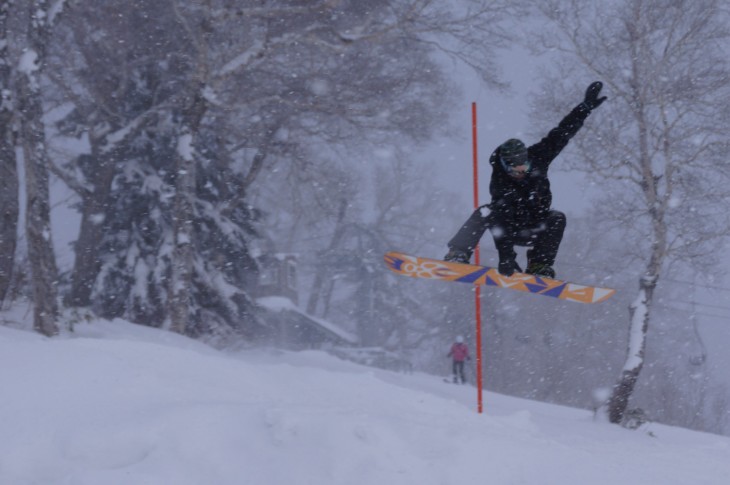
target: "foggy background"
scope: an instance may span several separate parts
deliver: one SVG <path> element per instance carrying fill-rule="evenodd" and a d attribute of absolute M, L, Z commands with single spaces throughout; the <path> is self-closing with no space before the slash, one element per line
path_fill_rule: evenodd
<path fill-rule="evenodd" d="M 168 2 L 66 2 L 43 37 L 35 37 L 29 7 L 14 5 L 2 18 L 5 65 L 14 66 L 2 83 L 17 95 L 14 121 L 5 127 L 20 132 L 13 158 L 6 154 L 4 164 L 18 167 L 18 201 L 30 200 L 27 179 L 29 129 L 18 128 L 32 110 L 22 108 L 22 80 L 28 80 L 28 97 L 42 101 L 46 155 L 38 162 L 50 172 L 50 233 L 57 272 L 43 271 L 59 305 L 57 325 L 66 329 L 88 314 L 169 329 L 221 347 L 325 348 L 345 358 L 392 368 L 425 370 L 441 377 L 449 373 L 448 347 L 461 334 L 474 352 L 473 293 L 469 286 L 405 279 L 389 274 L 381 259 L 388 249 L 441 259 L 449 239 L 472 210 L 471 101 L 478 103 L 480 203 L 488 203 L 490 151 L 509 137 L 535 143 L 580 102 L 590 81 L 601 80 L 607 98 L 550 168 L 554 208 L 567 213 L 568 224 L 556 265 L 557 277 L 619 290 L 607 303 L 585 306 L 487 288 L 483 293 L 485 383 L 487 390 L 590 409 L 601 404 L 595 397 L 612 386 L 624 366 L 630 322 L 629 305 L 636 300 L 643 274 L 656 276 L 643 367 L 632 402 L 654 420 L 722 434 L 730 433 L 726 347 L 730 341 L 727 266 L 727 129 L 729 117 L 727 6 L 715 1 L 515 2 L 404 1 L 342 2 Z M 5 307 L 39 305 L 28 246 L 25 203 L 21 203 L 10 232 L 19 234 L 11 269 L 3 268 Z M 643 129 L 650 140 L 649 167 L 662 195 L 667 180 L 677 181 L 666 201 L 669 248 L 652 259 L 652 210 L 645 205 L 638 176 Z M 307 325 L 335 328 L 322 341 L 282 330 L 289 322 L 271 296 L 286 298 Z M 290 256 L 297 273 L 279 295 L 269 294 L 270 272 Z M 497 264 L 491 237 L 482 240 L 482 264 Z M 21 62 L 32 47 L 46 56 L 36 69 Z M 595 55 L 572 49 L 566 24 L 585 37 L 577 44 Z M 667 43 L 669 55 L 653 69 L 651 55 Z M 636 19 L 635 38 L 619 29 L 625 19 Z M 646 108 L 647 118 L 635 123 L 637 106 Z"/>

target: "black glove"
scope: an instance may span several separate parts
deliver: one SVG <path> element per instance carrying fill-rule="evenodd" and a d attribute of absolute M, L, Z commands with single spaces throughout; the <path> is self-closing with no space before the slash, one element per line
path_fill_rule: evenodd
<path fill-rule="evenodd" d="M 590 111 L 596 108 L 602 104 L 607 98 L 606 96 L 599 98 L 598 97 L 603 85 L 601 81 L 596 81 L 591 84 L 587 89 L 585 94 L 585 98 L 583 104 L 588 111 Z"/>
<path fill-rule="evenodd" d="M 512 276 L 516 272 L 523 272 L 517 262 L 513 259 L 506 259 L 504 260 L 500 260 L 498 267 L 499 273 L 506 276 Z"/>

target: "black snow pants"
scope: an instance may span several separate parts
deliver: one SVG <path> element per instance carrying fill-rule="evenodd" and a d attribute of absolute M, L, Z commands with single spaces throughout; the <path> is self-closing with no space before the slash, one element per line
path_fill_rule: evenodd
<path fill-rule="evenodd" d="M 448 243 L 449 248 L 471 253 L 478 244 L 485 231 L 489 229 L 493 237 L 500 261 L 513 260 L 516 256 L 514 245 L 532 248 L 527 252 L 528 264 L 542 264 L 553 267 L 566 225 L 566 217 L 562 212 L 555 210 L 550 210 L 545 219 L 527 226 L 521 226 L 509 221 L 500 220 L 494 213 L 488 211 L 485 206 L 476 210 Z"/>

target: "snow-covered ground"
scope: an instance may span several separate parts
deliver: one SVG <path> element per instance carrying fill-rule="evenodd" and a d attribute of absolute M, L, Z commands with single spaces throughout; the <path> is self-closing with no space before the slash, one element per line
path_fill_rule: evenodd
<path fill-rule="evenodd" d="M 346 363 L 321 352 L 288 353 L 270 350 L 223 353 L 174 334 L 120 322 L 98 321 L 77 325 L 75 334 L 49 339 L 25 330 L 0 325 L 0 485 L 40 484 L 107 485 L 117 484 L 234 485 L 363 484 L 510 484 L 673 485 L 730 483 L 730 438 L 653 424 L 634 431 L 593 420 L 590 412 L 485 393 L 485 413 L 475 413 L 476 390 L 472 387 L 448 384 L 435 376 L 397 374 Z"/>

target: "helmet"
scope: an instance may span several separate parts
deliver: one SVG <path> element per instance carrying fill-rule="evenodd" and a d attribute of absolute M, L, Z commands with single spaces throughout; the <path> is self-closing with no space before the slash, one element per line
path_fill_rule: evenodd
<path fill-rule="evenodd" d="M 456 342 L 459 343 L 463 343 L 464 339 L 461 335 L 460 335 L 456 337 Z"/>
<path fill-rule="evenodd" d="M 499 146 L 498 150 L 499 160 L 504 170 L 509 173 L 513 172 L 513 168 L 519 166 L 527 166 L 526 170 L 529 171 L 531 163 L 528 158 L 528 154 L 527 149 L 523 142 L 517 139 L 510 139 Z"/>

